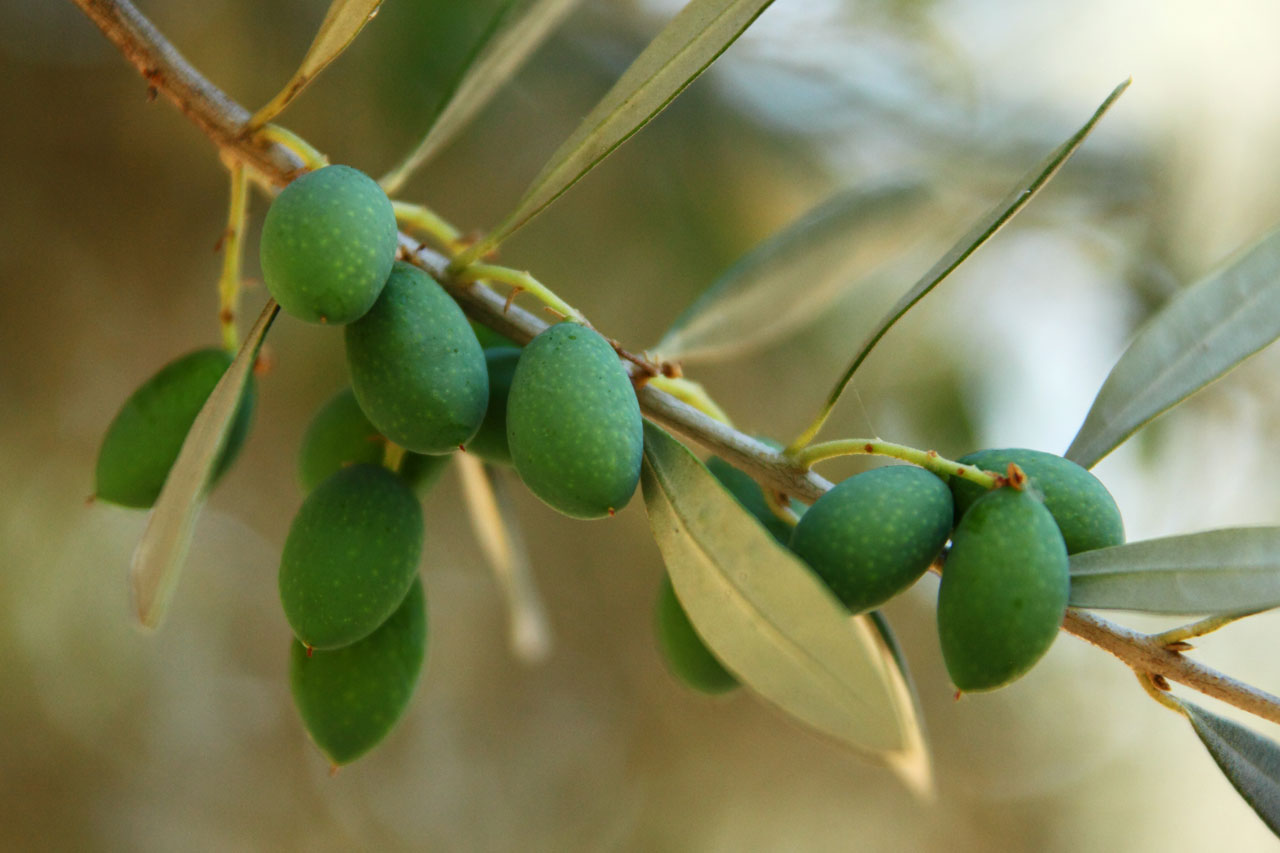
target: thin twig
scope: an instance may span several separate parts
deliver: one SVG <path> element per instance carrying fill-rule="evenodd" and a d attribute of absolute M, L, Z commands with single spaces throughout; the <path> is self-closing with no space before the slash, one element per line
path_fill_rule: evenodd
<path fill-rule="evenodd" d="M 227 155 L 241 160 L 276 185 L 286 184 L 302 163 L 281 145 L 264 145 L 242 133 L 250 113 L 198 73 L 128 0 L 73 0 L 142 74 L 150 88 L 164 94 Z M 1280 724 L 1280 699 L 1204 666 L 1158 644 L 1151 637 L 1078 610 L 1068 610 L 1063 629 L 1115 655 L 1140 675 L 1161 676 Z M 647 383 L 637 391 L 642 409 L 650 419 L 680 433 L 752 475 L 761 484 L 811 502 L 830 488 L 832 484 L 758 441 L 719 422 Z M 456 281 L 448 274 L 449 260 L 401 234 L 405 255 L 448 287 L 469 315 L 518 342 L 526 342 L 547 326 L 543 320 L 515 305 L 506 310 L 506 298 L 481 285 Z"/>

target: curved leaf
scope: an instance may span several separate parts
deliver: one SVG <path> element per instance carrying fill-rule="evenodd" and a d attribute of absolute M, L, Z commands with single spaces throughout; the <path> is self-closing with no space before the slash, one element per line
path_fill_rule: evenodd
<path fill-rule="evenodd" d="M 1085 467 L 1092 467 L 1142 426 L 1236 366 L 1240 362 L 1280 337 L 1280 228 L 1235 257 L 1220 270 L 1183 291 L 1146 323 L 1111 371 L 1065 456 Z"/>
<path fill-rule="evenodd" d="M 788 714 L 870 758 L 890 765 L 917 793 L 931 790 L 929 761 L 910 684 L 898 664 L 893 647 L 871 616 L 852 617 L 810 570 L 755 520 L 683 445 L 656 426 L 646 423 L 642 486 L 651 526 L 677 594 L 697 631 L 719 660 L 753 691 Z"/>
<path fill-rule="evenodd" d="M 817 318 L 840 297 L 919 241 L 922 232 L 909 219 L 924 210 L 933 196 L 923 184 L 913 181 L 858 187 L 835 194 L 750 251 L 718 278 L 692 305 L 681 314 L 652 351 L 658 359 L 688 362 L 718 360 L 739 356 L 780 337 Z"/>
<path fill-rule="evenodd" d="M 275 300 L 269 300 L 248 334 L 236 357 L 216 385 L 193 423 L 155 504 L 133 556 L 130 574 L 132 598 L 136 614 L 142 626 L 149 629 L 158 627 L 163 618 L 186 558 L 197 518 L 206 498 L 212 471 L 224 445 L 235 413 L 255 362 L 258 350 L 279 309 Z"/>
<path fill-rule="evenodd" d="M 759 15 L 773 0 L 690 0 L 638 57 L 536 176 L 513 212 L 492 233 L 462 256 L 459 266 L 483 256 L 555 200 L 609 154 L 650 121 L 714 61 Z"/>
<path fill-rule="evenodd" d="M 530 0 L 517 14 L 518 0 L 508 0 L 498 10 L 448 93 L 424 138 L 404 160 L 379 181 L 389 195 L 395 194 L 413 173 L 447 145 L 491 99 L 578 4 L 579 0 Z"/>
<path fill-rule="evenodd" d="M 1115 88 L 1080 129 L 1046 158 L 1040 165 L 1021 181 L 990 211 L 970 228 L 942 258 L 904 293 L 860 344 L 853 360 L 829 395 L 817 419 L 793 444 L 791 450 L 806 446 L 818 432 L 860 365 L 883 336 L 901 317 L 995 234 L 1043 188 L 1077 149 L 1131 82 L 1127 80 Z"/>
<path fill-rule="evenodd" d="M 1070 560 L 1072 606 L 1179 614 L 1226 614 L 1257 611 L 1280 606 L 1280 527 L 1262 527 L 1217 530 L 1143 541 L 1074 554 Z"/>
<path fill-rule="evenodd" d="M 284 110 L 299 93 L 331 62 L 345 50 L 369 21 L 373 18 L 382 0 L 333 0 L 304 58 L 287 85 L 249 120 L 245 130 L 250 131 L 263 126 Z"/>
<path fill-rule="evenodd" d="M 1192 703 L 1179 700 L 1197 734 L 1225 776 L 1275 835 L 1280 836 L 1280 745 L 1235 722 L 1211 713 Z"/>

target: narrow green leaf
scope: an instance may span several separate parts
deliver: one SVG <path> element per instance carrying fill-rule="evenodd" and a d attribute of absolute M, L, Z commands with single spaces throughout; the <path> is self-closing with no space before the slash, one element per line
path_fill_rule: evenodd
<path fill-rule="evenodd" d="M 896 182 L 855 188 L 835 194 L 753 249 L 718 278 L 675 322 L 652 351 L 660 359 L 686 362 L 719 360 L 740 356 L 786 334 L 817 318 L 841 296 L 866 284 L 869 278 L 920 240 L 924 230 L 912 219 L 930 208 L 932 194 L 920 182 Z"/>
<path fill-rule="evenodd" d="M 536 176 L 515 209 L 492 233 L 466 253 L 458 263 L 463 264 L 482 256 L 540 212 L 661 111 L 703 71 L 768 7 L 773 0 L 691 0 L 645 49 Z"/>
<path fill-rule="evenodd" d="M 507 0 L 497 11 L 468 59 L 423 139 L 407 158 L 379 181 L 389 195 L 395 194 L 415 171 L 451 142 L 576 7 L 580 0 L 530 0 L 520 9 L 520 0 Z"/>
<path fill-rule="evenodd" d="M 1090 468 L 1145 424 L 1232 369 L 1236 365 L 1280 337 L 1280 228 L 1228 261 L 1224 267 L 1179 294 L 1146 323 L 1109 374 L 1065 456 L 1083 466 Z"/>
<path fill-rule="evenodd" d="M 853 360 L 826 400 L 818 418 L 793 446 L 804 446 L 816 435 L 857 370 L 886 332 L 910 309 L 984 244 L 1030 202 L 1080 146 L 1099 121 L 1130 84 L 1127 80 L 1114 89 L 1083 126 L 1014 187 L 1003 200 L 970 228 L 940 260 L 905 292 L 861 343 Z"/>
<path fill-rule="evenodd" d="M 870 616 L 852 617 L 808 568 L 751 516 L 683 445 L 657 427 L 646 422 L 642 486 L 651 526 L 676 591 L 698 633 L 717 657 L 746 686 L 784 712 L 874 760 L 890 765 L 917 793 L 930 791 L 929 760 L 911 687 L 897 661 L 893 646 Z"/>
<path fill-rule="evenodd" d="M 1227 614 L 1258 611 L 1280 606 L 1280 526 L 1216 530 L 1144 541 L 1079 553 L 1070 558 L 1072 606 L 1105 609 L 1119 609 L 1176 614 Z"/>
<path fill-rule="evenodd" d="M 1179 700 L 1197 734 L 1225 776 L 1275 835 L 1280 836 L 1280 745 L 1235 722 L 1214 714 L 1187 701 Z"/>
<path fill-rule="evenodd" d="M 155 504 L 133 556 L 130 574 L 132 598 L 137 617 L 144 628 L 156 629 L 162 620 L 186 558 L 197 518 L 205 500 L 212 471 L 224 445 L 244 388 L 249 379 L 260 345 L 278 311 L 275 301 L 269 300 L 235 358 L 213 390 L 194 422 Z"/>
<path fill-rule="evenodd" d="M 251 118 L 246 129 L 250 131 L 260 128 L 282 112 L 301 91 L 331 62 L 345 50 L 374 15 L 383 0 L 333 0 L 303 60 L 286 86 Z"/>

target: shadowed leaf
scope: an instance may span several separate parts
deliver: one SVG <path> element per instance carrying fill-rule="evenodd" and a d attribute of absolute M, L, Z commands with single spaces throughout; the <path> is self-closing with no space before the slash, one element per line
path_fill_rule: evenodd
<path fill-rule="evenodd" d="M 389 195 L 395 194 L 414 172 L 450 143 L 456 136 L 518 70 L 578 4 L 579 0 L 529 0 L 523 4 L 518 0 L 507 0 L 497 11 L 449 91 L 442 100 L 440 109 L 423 139 L 406 159 L 379 181 Z"/>
<path fill-rule="evenodd" d="M 715 655 L 744 685 L 788 714 L 871 759 L 890 765 L 917 794 L 931 791 L 930 766 L 913 694 L 890 642 L 872 617 L 852 617 L 808 568 L 752 517 L 681 443 L 647 422 L 642 484 L 651 527 L 678 597 L 697 631 Z"/>
<path fill-rule="evenodd" d="M 792 445 L 790 449 L 797 449 L 808 444 L 817 433 L 861 364 L 888 330 L 910 309 L 992 237 L 1026 205 L 1049 181 L 1078 148 L 1100 120 L 1129 85 L 1130 81 L 1126 81 L 1114 89 L 1083 126 L 1010 191 L 995 207 L 971 227 L 941 259 L 901 296 L 860 344 L 852 361 L 825 401 L 818 418 Z"/>
<path fill-rule="evenodd" d="M 461 257 L 459 266 L 481 257 L 540 212 L 661 111 L 704 70 L 768 7 L 773 0 L 691 0 L 645 49 L 536 176 L 515 209 L 492 233 Z"/>
<path fill-rule="evenodd" d="M 333 0 L 302 62 L 286 86 L 251 118 L 245 129 L 251 131 L 260 128 L 282 112 L 301 91 L 332 61 L 344 51 L 375 14 L 382 0 Z"/>
<path fill-rule="evenodd" d="M 1242 797 L 1255 811 L 1273 833 L 1280 837 L 1280 745 L 1235 722 L 1211 713 L 1189 702 L 1180 701 L 1197 734 L 1223 773 Z"/>
<path fill-rule="evenodd" d="M 155 504 L 133 556 L 130 577 L 132 599 L 137 617 L 144 628 L 157 628 L 163 618 L 185 561 L 198 516 L 206 498 L 212 471 L 225 443 L 244 388 L 249 379 L 260 345 L 279 309 L 274 300 L 269 300 L 235 358 L 213 390 L 193 423 Z"/>
<path fill-rule="evenodd" d="M 1078 607 L 1130 610 L 1176 614 L 1226 614 L 1255 611 L 1280 606 L 1280 527 L 1260 527 L 1217 530 L 1143 541 L 1079 553 L 1070 558 L 1071 584 L 1070 605 Z"/>
<path fill-rule="evenodd" d="M 928 210 L 933 195 L 919 182 L 897 182 L 850 189 L 832 196 L 753 249 L 727 270 L 680 316 L 652 350 L 658 359 L 689 362 L 721 360 L 743 355 L 793 331 L 815 319 L 849 291 L 860 291 L 870 277 L 921 240 L 927 229 L 913 218 Z"/>
<path fill-rule="evenodd" d="M 1280 336 L 1280 230 L 1274 231 L 1230 261 L 1220 270 L 1180 293 L 1145 324 L 1108 376 L 1065 456 L 1083 466 L 1092 467 L 1142 426 L 1219 377 Z"/>

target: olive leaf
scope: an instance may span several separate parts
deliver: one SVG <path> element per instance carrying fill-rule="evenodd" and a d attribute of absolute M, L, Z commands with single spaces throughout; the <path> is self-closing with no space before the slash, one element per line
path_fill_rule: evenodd
<path fill-rule="evenodd" d="M 382 0 L 333 0 L 311 44 L 300 65 L 284 88 L 252 116 L 246 126 L 247 133 L 260 128 L 282 112 L 303 89 L 330 63 L 346 49 L 362 29 L 374 16 Z"/>
<path fill-rule="evenodd" d="M 507 0 L 498 9 L 442 101 L 425 136 L 409 155 L 379 181 L 388 195 L 394 195 L 415 171 L 451 142 L 576 7 L 580 0 L 530 0 L 522 6 L 520 0 Z"/>
<path fill-rule="evenodd" d="M 603 159 L 656 116 L 697 77 L 768 7 L 773 0 L 691 0 L 642 52 L 545 165 L 512 212 L 496 229 L 462 256 L 457 263 L 463 265 L 483 256 L 559 197 Z"/>
<path fill-rule="evenodd" d="M 458 468 L 462 482 L 464 498 L 473 531 L 503 593 L 508 609 L 510 647 L 515 656 L 528 663 L 537 663 L 546 659 L 551 651 L 552 639 L 546 614 L 533 577 L 528 553 L 517 521 L 509 492 L 493 470 L 471 453 L 458 453 Z"/>
<path fill-rule="evenodd" d="M 922 794 L 932 791 L 930 764 L 913 693 L 891 641 L 870 616 L 852 617 L 803 563 L 772 537 L 683 445 L 656 426 L 646 422 L 642 485 L 651 527 L 678 596 L 697 632 L 714 654 L 744 685 L 784 712 L 867 757 L 892 767 L 910 788 Z"/>
<path fill-rule="evenodd" d="M 927 231 L 920 219 L 933 210 L 933 194 L 919 181 L 905 180 L 854 187 L 829 197 L 739 259 L 678 317 L 659 342 L 649 349 L 656 359 L 685 362 L 722 360 L 743 355 L 785 335 L 820 316 L 834 302 L 852 291 L 862 292 L 892 260 L 901 258 Z"/>
<path fill-rule="evenodd" d="M 1071 584 L 1070 605 L 1078 607 L 1131 610 L 1175 614 L 1226 614 L 1257 611 L 1280 606 L 1280 527 L 1224 529 L 1155 539 L 1073 554 L 1070 559 Z"/>
<path fill-rule="evenodd" d="M 1055 150 L 1030 173 L 1016 184 L 998 204 L 980 219 L 919 279 L 912 285 L 886 313 L 860 344 L 854 358 L 829 395 L 815 420 L 801 437 L 793 443 L 792 448 L 803 447 L 816 435 L 864 360 L 888 330 L 909 310 L 983 245 L 1031 201 L 1033 197 L 1048 183 L 1088 136 L 1102 117 L 1132 82 L 1127 80 L 1115 88 L 1080 129 Z"/>
<path fill-rule="evenodd" d="M 238 353 L 213 390 L 192 425 L 154 506 L 132 559 L 130 578 L 133 607 L 143 628 L 154 629 L 161 623 L 185 561 L 197 519 L 205 501 L 212 472 L 224 446 L 233 420 L 256 359 L 258 350 L 279 309 L 274 300 L 269 300 L 248 334 Z"/>
<path fill-rule="evenodd" d="M 1222 268 L 1181 292 L 1143 326 L 1107 378 L 1065 456 L 1083 466 L 1090 468 L 1145 424 L 1232 369 L 1236 365 L 1280 337 L 1280 228 L 1229 260 Z"/>
<path fill-rule="evenodd" d="M 1280 837 L 1280 745 L 1235 722 L 1214 714 L 1190 702 L 1179 700 L 1197 734 L 1222 772 L 1273 833 Z"/>

